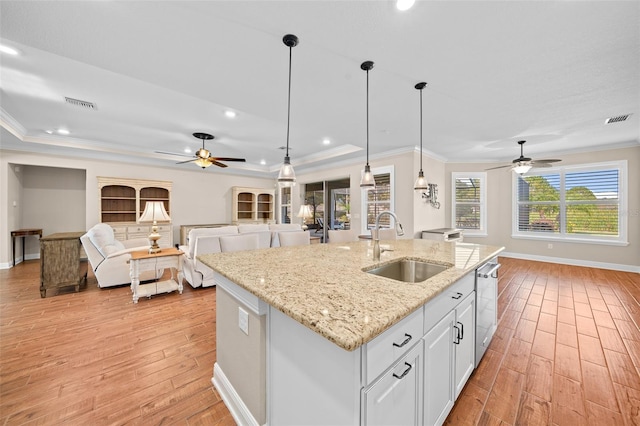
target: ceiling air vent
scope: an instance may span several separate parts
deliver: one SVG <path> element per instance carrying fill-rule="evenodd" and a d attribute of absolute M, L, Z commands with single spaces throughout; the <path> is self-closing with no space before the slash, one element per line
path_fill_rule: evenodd
<path fill-rule="evenodd" d="M 615 117 L 612 117 L 605 120 L 605 124 L 609 124 L 619 122 L 625 121 L 631 114 L 626 114 L 628 115 L 623 115 Z"/>
<path fill-rule="evenodd" d="M 97 109 L 97 107 L 94 103 L 86 101 L 75 99 L 73 98 L 65 97 L 65 101 L 70 104 L 73 105 L 82 107 L 93 110 Z"/>

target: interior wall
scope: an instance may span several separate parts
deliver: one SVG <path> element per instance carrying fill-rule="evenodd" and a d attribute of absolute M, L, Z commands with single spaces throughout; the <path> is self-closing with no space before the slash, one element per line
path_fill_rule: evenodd
<path fill-rule="evenodd" d="M 499 169 L 487 172 L 487 197 L 488 237 L 464 236 L 467 242 L 500 246 L 505 246 L 505 252 L 542 259 L 567 259 L 575 263 L 608 266 L 622 265 L 640 268 L 640 146 L 628 148 L 575 154 L 561 155 L 562 165 L 570 165 L 622 160 L 627 160 L 628 176 L 627 198 L 628 202 L 627 210 L 621 213 L 627 215 L 628 227 L 628 245 L 622 246 L 513 238 L 511 234 L 512 230 L 512 171 Z M 449 163 L 446 167 L 448 194 L 451 194 L 451 172 L 482 171 L 500 164 L 489 164 Z M 451 225 L 451 197 L 447 195 L 447 223 Z M 553 248 L 548 248 L 550 242 Z"/>
<path fill-rule="evenodd" d="M 408 187 L 413 196 L 413 205 L 414 217 L 413 232 L 414 238 L 421 238 L 421 231 L 431 229 L 436 229 L 445 227 L 447 222 L 446 209 L 446 195 L 450 189 L 446 187 L 445 168 L 445 162 L 422 154 L 423 169 L 424 175 L 428 183 L 432 183 L 437 185 L 437 200 L 440 204 L 440 208 L 433 207 L 428 200 L 422 198 L 423 191 L 417 191 L 413 190 L 414 185 L 420 169 L 420 152 L 416 151 L 414 156 L 415 160 L 414 168 L 412 176 L 408 177 L 409 181 L 404 184 L 403 193 Z"/>
<path fill-rule="evenodd" d="M 370 166 L 373 172 L 379 168 L 393 166 L 394 170 L 394 192 L 395 212 L 404 228 L 405 234 L 402 238 L 418 238 L 420 231 L 444 226 L 445 218 L 443 209 L 438 210 L 433 208 L 423 201 L 420 194 L 412 189 L 419 169 L 417 152 L 411 151 L 381 158 L 370 158 Z M 351 229 L 355 229 L 358 233 L 362 232 L 362 195 L 360 185 L 361 174 L 364 168 L 364 157 L 362 162 L 355 164 L 340 166 L 303 173 L 298 173 L 297 178 L 298 185 L 294 188 L 293 198 L 294 202 L 293 211 L 298 211 L 301 201 L 300 187 L 307 183 L 344 178 L 349 175 L 350 181 L 351 213 Z M 440 197 L 444 197 L 444 163 L 440 161 L 425 156 L 423 160 L 423 167 L 430 182 L 437 183 L 440 190 Z"/>
<path fill-rule="evenodd" d="M 13 212 L 16 219 L 11 224 L 8 220 L 12 202 L 19 195 L 22 184 L 18 181 L 17 174 L 13 170 L 14 165 L 19 165 L 23 170 L 25 165 L 49 168 L 52 163 L 59 169 L 68 169 L 83 170 L 85 174 L 85 196 L 84 205 L 74 206 L 78 209 L 84 209 L 84 228 L 88 229 L 100 221 L 99 214 L 99 205 L 98 176 L 172 181 L 171 214 L 173 229 L 173 242 L 179 242 L 179 226 L 183 225 L 231 222 L 232 202 L 231 187 L 240 186 L 263 188 L 274 188 L 275 178 L 269 179 L 247 176 L 233 175 L 222 169 L 212 167 L 205 170 L 195 167 L 183 170 L 87 159 L 77 159 L 50 155 L 44 156 L 21 152 L 0 150 L 0 180 L 3 190 L 0 196 L 0 209 L 3 213 L 2 225 L 4 229 L 16 229 L 29 226 L 22 218 L 24 211 Z M 0 267 L 9 267 L 11 255 L 11 239 L 8 231 L 0 233 Z M 59 225 L 52 222 L 46 225 L 55 230 Z M 41 227 L 36 218 L 32 218 L 35 227 Z M 67 210 L 73 206 L 66 205 Z"/>

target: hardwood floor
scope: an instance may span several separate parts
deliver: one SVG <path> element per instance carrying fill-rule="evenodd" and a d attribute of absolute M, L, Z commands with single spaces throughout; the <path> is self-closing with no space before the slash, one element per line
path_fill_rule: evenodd
<path fill-rule="evenodd" d="M 231 425 L 235 423 L 210 382 L 215 355 L 215 288 L 193 289 L 187 284 L 182 295 L 175 293 L 145 298 L 133 306 L 129 287 L 98 289 L 91 275 L 86 289 L 78 293 L 69 292 L 41 299 L 39 292 L 39 261 L 29 261 L 0 272 L 0 424 L 97 424 L 174 424 Z M 636 274 L 502 258 L 499 283 L 499 328 L 486 355 L 463 391 L 446 422 L 451 425 L 640 425 L 640 287 L 640 275 Z"/>
<path fill-rule="evenodd" d="M 640 274 L 501 258 L 503 266 L 500 270 L 498 311 L 499 323 L 497 332 L 485 356 L 465 387 L 446 422 L 451 425 L 640 425 L 640 303 Z"/>
<path fill-rule="evenodd" d="M 11 269 L 0 271 L 0 424 L 68 424 L 72 425 L 141 424 L 236 425 L 211 383 L 212 372 L 215 359 L 215 288 L 194 289 L 187 284 L 182 295 L 174 293 L 141 299 L 137 305 L 133 305 L 129 286 L 99 289 L 93 276 L 89 278 L 87 288 L 78 293 L 70 292 L 41 299 L 39 291 L 39 260 L 22 263 Z"/>

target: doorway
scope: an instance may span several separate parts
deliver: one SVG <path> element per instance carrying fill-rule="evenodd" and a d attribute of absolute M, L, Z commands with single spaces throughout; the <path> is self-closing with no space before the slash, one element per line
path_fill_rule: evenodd
<path fill-rule="evenodd" d="M 323 243 L 327 241 L 327 231 L 330 229 L 350 229 L 351 225 L 350 192 L 350 177 L 336 180 L 309 183 L 305 185 L 303 203 L 310 205 L 312 211 L 313 223 L 308 223 L 309 229 L 313 236 L 320 236 Z"/>

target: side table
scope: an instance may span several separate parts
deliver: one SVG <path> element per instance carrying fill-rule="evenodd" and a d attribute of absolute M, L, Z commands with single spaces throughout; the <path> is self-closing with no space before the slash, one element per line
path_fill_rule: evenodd
<path fill-rule="evenodd" d="M 178 290 L 181 295 L 183 290 L 182 257 L 183 252 L 175 248 L 163 248 L 159 253 L 150 254 L 147 250 L 131 252 L 130 266 L 131 288 L 133 295 L 133 303 L 137 303 L 139 298 L 145 296 L 150 298 L 154 294 L 167 293 Z M 139 276 L 142 271 L 155 271 L 166 268 L 171 268 L 171 279 L 169 280 L 144 284 L 140 284 Z"/>
<path fill-rule="evenodd" d="M 41 272 L 40 289 L 41 297 L 45 298 L 48 290 L 53 288 L 58 289 L 69 286 L 74 286 L 77 293 L 81 286 L 86 286 L 87 268 L 87 262 L 81 260 L 81 243 L 80 238 L 85 232 L 81 232 L 71 232 L 55 233 L 44 237 L 40 239 L 40 260 Z"/>
<path fill-rule="evenodd" d="M 15 252 L 15 241 L 16 237 L 22 237 L 22 261 L 25 261 L 25 236 L 37 235 L 40 239 L 42 236 L 42 229 L 34 229 L 30 228 L 28 229 L 19 229 L 11 232 L 12 242 L 12 255 L 13 267 L 16 263 Z"/>

